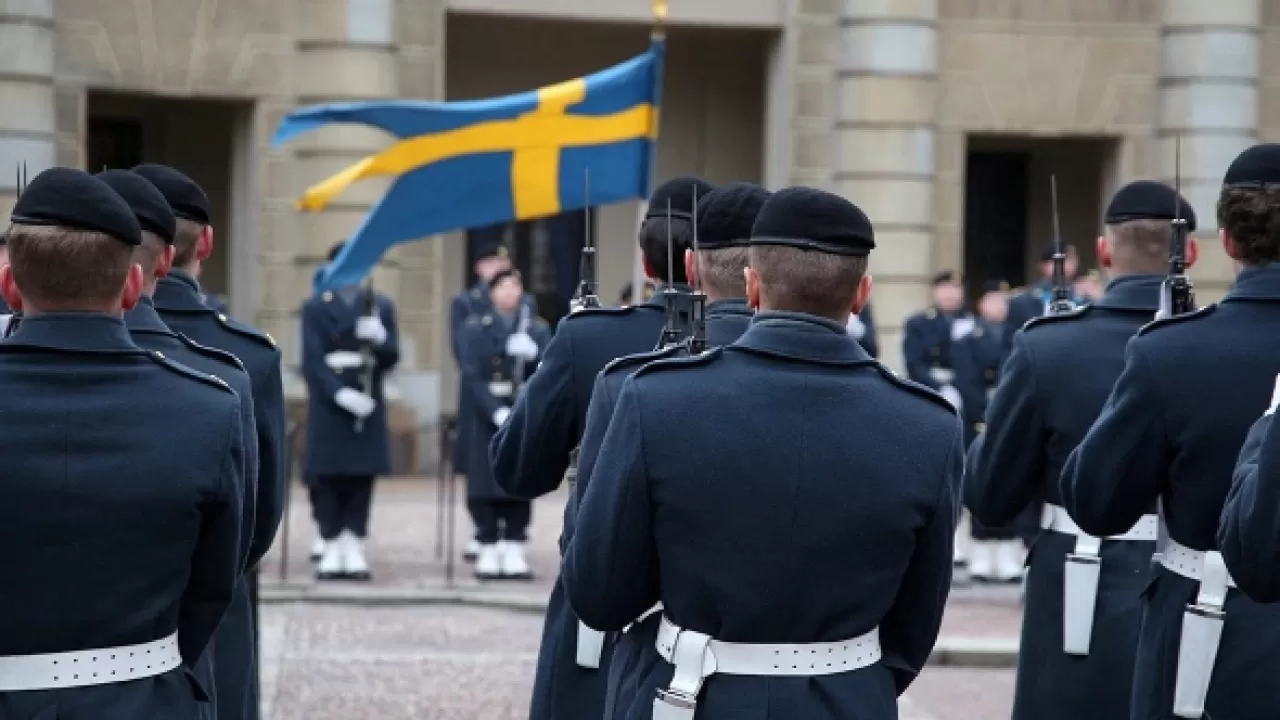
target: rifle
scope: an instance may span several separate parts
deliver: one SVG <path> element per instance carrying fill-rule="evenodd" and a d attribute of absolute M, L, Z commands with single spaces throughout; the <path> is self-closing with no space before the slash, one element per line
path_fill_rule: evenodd
<path fill-rule="evenodd" d="M 362 359 L 361 373 L 359 377 L 360 390 L 366 394 L 372 397 L 374 390 L 374 374 L 376 367 L 376 359 L 373 352 L 373 344 L 368 341 L 361 341 L 361 347 L 360 351 Z M 372 276 L 369 277 L 365 290 L 364 316 L 376 316 L 377 311 Z M 357 417 L 354 421 L 353 428 L 356 433 L 361 433 L 363 430 L 365 418 Z"/>
<path fill-rule="evenodd" d="M 570 302 L 570 314 L 574 313 L 586 308 L 599 308 L 600 304 L 597 294 L 596 267 L 596 248 L 592 246 L 591 237 L 592 226 L 591 217 L 589 174 L 589 167 L 584 172 L 584 210 L 585 222 L 584 245 L 581 252 L 580 277 L 579 287 L 575 296 Z"/>
<path fill-rule="evenodd" d="M 699 287 L 691 289 L 690 298 L 690 334 L 688 342 L 689 352 L 694 355 L 701 354 L 707 350 L 706 326 L 706 310 L 707 296 L 701 289 L 701 277 L 698 271 L 698 242 L 697 238 L 698 214 L 698 200 L 696 187 L 693 193 L 692 215 L 693 221 L 692 239 L 691 243 L 693 252 L 694 272 L 699 279 L 698 283 Z"/>
<path fill-rule="evenodd" d="M 1071 292 L 1067 285 L 1065 269 L 1066 256 L 1061 236 L 1057 195 L 1056 175 L 1051 174 L 1050 180 L 1051 188 L 1051 201 L 1054 242 L 1053 267 L 1053 283 L 1052 298 L 1047 309 L 1047 315 L 1057 315 L 1073 311 L 1075 307 L 1071 297 Z"/>
<path fill-rule="evenodd" d="M 1189 226 L 1188 221 L 1181 216 L 1180 175 L 1180 136 L 1175 136 L 1175 207 L 1174 218 L 1171 222 L 1172 230 L 1169 259 L 1169 272 L 1164 284 L 1161 300 L 1161 307 L 1156 317 L 1174 316 L 1191 312 L 1194 308 L 1193 284 L 1185 272 L 1185 259 Z"/>
<path fill-rule="evenodd" d="M 666 230 L 667 234 L 668 266 L 667 284 L 663 291 L 663 300 L 665 315 L 665 323 L 658 349 L 664 349 L 679 343 L 683 337 L 679 323 L 679 293 L 673 285 L 674 271 L 673 255 L 674 249 L 671 228 L 672 213 L 671 202 L 668 197 Z"/>

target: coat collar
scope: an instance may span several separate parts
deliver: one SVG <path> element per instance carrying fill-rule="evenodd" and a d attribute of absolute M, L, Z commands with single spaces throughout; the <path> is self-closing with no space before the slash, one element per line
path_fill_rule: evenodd
<path fill-rule="evenodd" d="M 203 312 L 210 313 L 214 312 L 200 300 L 200 287 L 197 281 L 185 271 L 173 270 L 166 277 L 159 279 L 153 299 L 155 307 L 161 310 L 183 312 Z"/>
<path fill-rule="evenodd" d="M 1118 277 L 1109 283 L 1102 297 L 1094 303 L 1095 307 L 1123 310 L 1148 311 L 1154 313 L 1159 307 L 1161 287 L 1165 277 L 1161 275 L 1146 274 Z"/>
<path fill-rule="evenodd" d="M 719 300 L 713 301 L 707 304 L 706 310 L 708 317 L 719 315 L 735 315 L 748 317 L 752 317 L 755 313 L 747 304 L 746 299 L 740 298 L 725 298 Z"/>
<path fill-rule="evenodd" d="M 876 363 L 848 333 L 844 324 L 807 314 L 777 311 L 756 313 L 749 327 L 741 338 L 729 346 L 768 355 L 824 364 L 841 365 L 872 364 Z"/>
<path fill-rule="evenodd" d="M 100 313 L 82 312 L 67 312 L 63 313 L 45 313 L 24 317 L 8 338 L 0 342 L 0 346 L 28 347 L 77 352 L 135 354 L 143 351 L 130 338 L 123 319 Z"/>
<path fill-rule="evenodd" d="M 153 299 L 148 296 L 142 296 L 135 307 L 124 315 L 125 327 L 131 332 L 141 332 L 153 334 L 174 335 L 175 333 L 163 322 L 155 308 Z"/>
<path fill-rule="evenodd" d="M 1251 301 L 1280 301 L 1280 262 L 1274 262 L 1260 266 L 1252 266 L 1244 268 L 1237 277 L 1233 285 L 1224 296 L 1223 302 L 1244 300 Z"/>

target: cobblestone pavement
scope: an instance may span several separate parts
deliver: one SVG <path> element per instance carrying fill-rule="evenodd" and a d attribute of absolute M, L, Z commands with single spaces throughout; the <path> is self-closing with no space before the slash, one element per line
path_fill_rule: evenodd
<path fill-rule="evenodd" d="M 525 719 L 542 620 L 542 612 L 455 605 L 274 602 L 263 606 L 264 702 L 266 720 L 376 719 L 381 720 L 521 720 Z M 471 566 L 457 560 L 453 584 L 445 582 L 445 561 L 435 555 L 440 514 L 439 483 L 416 478 L 381 481 L 377 489 L 368 547 L 375 580 L 369 584 L 313 583 L 308 553 L 315 534 L 304 488 L 294 488 L 288 526 L 288 583 L 279 583 L 286 542 L 281 537 L 263 565 L 264 594 L 286 598 L 301 593 L 320 598 L 325 592 L 352 591 L 395 598 L 407 593 L 450 590 L 456 596 L 532 608 L 542 608 L 558 568 L 557 544 L 565 495 L 557 493 L 536 503 L 529 551 L 536 579 L 527 583 L 480 583 L 471 576 Z M 928 667 L 903 700 L 903 720 L 990 720 L 1008 716 L 1013 682 L 1012 669 Z M 956 585 L 943 623 L 943 641 L 961 639 L 1016 641 L 1021 619 L 1018 586 Z M 459 480 L 455 510 L 455 551 L 460 553 L 471 531 Z"/>
<path fill-rule="evenodd" d="M 263 720 L 525 720 L 527 713 L 541 623 L 540 615 L 506 610 L 452 606 L 370 607 L 348 605 L 280 604 L 263 608 Z M 901 720 L 992 720 L 1008 717 L 1013 671 L 928 667 L 903 699 Z"/>

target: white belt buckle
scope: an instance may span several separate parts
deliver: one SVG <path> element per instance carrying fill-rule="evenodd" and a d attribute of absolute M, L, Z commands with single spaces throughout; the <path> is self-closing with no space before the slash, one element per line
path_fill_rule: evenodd
<path fill-rule="evenodd" d="M 694 720 L 697 704 L 697 697 L 707 676 L 714 672 L 714 662 L 711 668 L 705 668 L 711 637 L 705 634 L 682 629 L 677 631 L 672 647 L 670 660 L 674 667 L 673 679 L 668 687 L 656 689 L 652 715 L 652 720 Z"/>
<path fill-rule="evenodd" d="M 1080 533 L 1076 538 L 1075 551 L 1065 557 L 1064 582 L 1063 649 L 1066 654 L 1085 657 L 1089 654 L 1100 576 L 1100 555 L 1101 539 Z"/>
<path fill-rule="evenodd" d="M 579 620 L 577 629 L 576 648 L 576 655 L 575 660 L 577 665 L 584 668 L 599 669 L 603 650 L 605 634 L 600 631 L 590 628 Z"/>
<path fill-rule="evenodd" d="M 496 398 L 510 398 L 514 391 L 514 384 L 510 381 L 494 381 L 489 383 L 488 387 L 490 394 Z"/>

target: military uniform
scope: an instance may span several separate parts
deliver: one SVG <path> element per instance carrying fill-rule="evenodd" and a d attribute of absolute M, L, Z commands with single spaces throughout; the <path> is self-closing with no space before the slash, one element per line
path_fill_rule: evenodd
<path fill-rule="evenodd" d="M 464 322 L 459 341 L 462 393 L 468 396 L 468 406 L 473 414 L 465 420 L 472 426 L 473 437 L 467 448 L 467 466 L 472 470 L 467 474 L 468 507 L 477 529 L 479 548 L 476 572 L 481 579 L 531 577 L 525 554 L 526 532 L 531 516 L 531 503 L 526 499 L 512 498 L 495 482 L 487 451 L 496 429 L 509 413 L 522 384 L 536 369 L 538 357 L 550 341 L 550 330 L 540 318 L 528 316 L 527 305 L 510 318 L 494 309 Z M 516 349 L 515 342 L 522 334 L 527 341 Z"/>
<path fill-rule="evenodd" d="M 189 719 L 209 714 L 208 687 L 192 673 L 226 611 L 244 566 L 242 496 L 244 459 L 239 398 L 224 382 L 134 345 L 121 318 L 93 311 L 29 314 L 0 345 L 0 415 L 24 419 L 0 438 L 6 501 L 0 505 L 0 545 L 40 549 L 39 553 L 4 552 L 0 569 L 7 582 L 0 596 L 0 717 L 82 720 Z M 109 234 L 135 247 L 142 241 L 138 223 L 123 200 L 102 182 L 74 169 L 53 168 L 35 178 L 14 207 L 14 223 L 53 225 Z"/>
<path fill-rule="evenodd" d="M 898 718 L 897 697 L 914 679 L 935 642 L 951 574 L 950 557 L 962 463 L 962 428 L 952 408 L 934 392 L 895 377 L 849 337 L 843 323 L 799 313 L 761 311 L 738 342 L 694 357 L 650 362 L 624 382 L 587 486 L 561 571 L 571 605 L 587 625 L 602 630 L 621 630 L 659 601 L 664 606 L 650 671 L 637 679 L 638 693 L 629 707 L 615 707 L 612 718 L 808 718 Z M 801 187 L 775 193 L 757 218 L 752 243 L 799 246 L 814 252 L 865 254 L 873 243 L 869 220 L 844 199 Z M 849 484 L 833 468 L 858 468 L 860 482 Z"/>
<path fill-rule="evenodd" d="M 241 546 L 245 554 L 244 572 L 254 569 L 269 549 L 275 529 L 271 515 L 256 513 L 259 461 L 251 382 L 239 361 L 230 353 L 201 345 L 172 331 L 161 320 L 150 297 L 144 294 L 135 307 L 123 316 L 134 344 L 194 369 L 222 379 L 240 397 L 241 431 L 245 451 L 243 520 Z M 253 604 L 250 594 L 248 577 L 237 583 L 234 597 L 212 643 L 195 669 L 207 688 L 214 689 L 215 717 L 241 718 L 249 703 L 256 701 L 253 690 L 256 680 L 253 675 L 256 651 L 253 623 Z M 114 190 L 130 207 L 142 228 L 153 233 L 166 243 L 173 243 L 176 219 L 162 194 L 148 181 L 131 171 L 109 170 L 95 176 Z"/>
<path fill-rule="evenodd" d="M 1236 584 L 1247 596 L 1260 603 L 1280 603 L 1280 565 L 1275 562 L 1280 531 L 1277 511 L 1280 507 L 1275 454 L 1278 442 L 1272 429 L 1279 391 L 1273 394 L 1271 406 L 1250 430 L 1238 459 L 1232 488 L 1224 506 L 1217 537 L 1226 566 Z"/>
<path fill-rule="evenodd" d="M 956 384 L 957 380 L 952 361 L 952 345 L 954 341 L 968 334 L 974 326 L 973 318 L 962 312 L 946 313 L 932 307 L 908 318 L 904 327 L 903 352 L 908 378 L 940 393 L 958 409 L 962 409 L 962 396 Z M 954 282 L 954 274 L 947 270 L 934 278 L 934 285 L 946 282 Z"/>
<path fill-rule="evenodd" d="M 271 338 L 263 332 L 215 311 L 200 301 L 200 285 L 189 273 L 175 269 L 157 283 L 153 301 L 163 323 L 172 330 L 202 345 L 229 352 L 239 360 L 250 377 L 258 448 L 258 463 L 254 542 L 255 548 L 269 548 L 282 520 L 288 479 L 285 475 L 285 416 L 280 352 Z M 208 200 L 197 184 L 176 170 L 159 165 L 143 165 L 132 169 L 160 190 L 176 216 L 194 222 L 207 224 L 209 220 Z M 254 615 L 253 624 L 256 629 L 257 572 L 255 568 L 247 577 Z M 257 687 L 245 701 L 244 717 L 253 718 L 258 714 Z M 256 685 L 256 667 L 253 673 Z"/>
<path fill-rule="evenodd" d="M 201 301 L 215 311 L 224 314 L 230 314 L 227 305 L 223 297 L 219 295 L 201 292 Z"/>
<path fill-rule="evenodd" d="M 1206 716 L 1216 719 L 1280 717 L 1280 687 L 1273 681 L 1280 668 L 1280 606 L 1259 604 L 1233 590 L 1215 539 L 1239 450 L 1254 420 L 1264 412 L 1280 361 L 1280 351 L 1267 329 L 1280 327 L 1280 265 L 1246 266 L 1219 304 L 1149 324 L 1127 346 L 1125 366 L 1099 419 L 1071 455 L 1061 475 L 1062 504 L 1083 531 L 1099 536 L 1125 532 L 1160 503 L 1163 526 L 1157 550 L 1161 560 L 1145 593 L 1146 602 L 1138 646 L 1131 717 L 1137 720 L 1172 718 L 1176 705 L 1183 705 L 1183 717 L 1197 717 L 1195 679 L 1207 686 Z M 1229 166 L 1224 184 L 1248 187 L 1279 182 L 1280 146 L 1265 145 L 1248 148 Z M 1193 678 L 1191 660 L 1204 672 L 1201 678 Z M 1205 641 L 1220 629 L 1220 645 Z M 1204 607 L 1183 617 L 1189 603 Z M 1225 609 L 1225 625 L 1214 620 Z M 1180 663 L 1185 678 L 1176 680 Z"/>
<path fill-rule="evenodd" d="M 374 478 L 390 472 L 390 440 L 384 388 L 385 374 L 397 365 L 400 355 L 395 308 L 389 298 L 375 292 L 373 313 L 369 313 L 367 290 L 357 286 L 346 286 L 311 297 L 302 308 L 302 366 L 309 397 L 304 474 L 314 486 L 315 512 L 326 547 L 316 571 L 320 579 L 340 578 L 369 579 L 369 569 L 362 550 L 367 533 Z M 373 362 L 371 387 L 361 386 L 369 362 Z M 362 348 L 367 349 L 369 358 L 363 356 Z"/>

